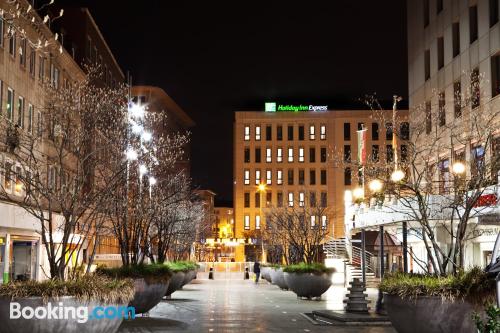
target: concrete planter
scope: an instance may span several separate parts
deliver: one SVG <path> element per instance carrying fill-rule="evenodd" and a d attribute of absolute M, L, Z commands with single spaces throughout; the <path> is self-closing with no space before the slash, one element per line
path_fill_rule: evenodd
<path fill-rule="evenodd" d="M 195 271 L 197 270 L 190 270 L 186 272 L 185 271 L 185 275 L 182 283 L 180 287 L 181 288 L 185 285 L 190 283 L 195 277 L 197 272 Z"/>
<path fill-rule="evenodd" d="M 165 296 L 169 296 L 174 292 L 180 289 L 184 280 L 185 274 L 184 272 L 178 271 L 180 272 L 175 272 L 170 279 L 169 283 Z"/>
<path fill-rule="evenodd" d="M 415 300 L 403 299 L 396 295 L 384 294 L 384 302 L 387 313 L 394 327 L 398 333 L 415 333 L 419 332 L 434 333 L 444 333 L 451 332 L 469 333 L 477 332 L 477 330 L 471 316 L 475 310 L 473 305 L 467 302 L 459 301 L 454 302 L 446 301 L 442 301 L 441 297 L 437 296 L 419 297 Z"/>
<path fill-rule="evenodd" d="M 302 273 L 290 273 L 284 272 L 284 279 L 289 289 L 293 291 L 299 297 L 313 298 L 314 297 L 321 297 L 322 294 L 328 290 L 331 285 L 332 274 L 322 273 L 324 274 Z"/>
<path fill-rule="evenodd" d="M 262 279 L 264 279 L 270 283 L 271 283 L 271 275 L 270 277 L 271 268 L 269 267 L 263 267 L 261 270 L 261 275 Z"/>
<path fill-rule="evenodd" d="M 1 327 L 0 331 L 3 333 L 20 333 L 24 332 L 41 333 L 64 333 L 68 332 L 89 333 L 116 333 L 123 319 L 118 316 L 116 318 L 90 319 L 88 321 L 79 323 L 81 312 L 76 311 L 76 317 L 69 316 L 68 319 L 56 319 L 38 318 L 34 317 L 30 319 L 21 318 L 17 319 L 10 319 L 10 306 L 11 302 L 16 302 L 20 304 L 21 308 L 29 307 L 36 310 L 39 306 L 47 309 L 47 303 L 44 303 L 41 297 L 33 297 L 12 299 L 5 297 L 0 297 L 0 317 Z M 71 296 L 48 300 L 51 304 L 53 308 L 60 306 L 61 302 L 63 308 L 72 307 L 87 307 L 89 317 L 96 307 L 106 307 L 110 306 L 127 308 L 127 304 L 102 304 L 98 302 L 92 301 L 84 303 Z M 102 310 L 98 315 L 103 315 Z M 38 317 L 42 313 L 38 312 Z"/>
<path fill-rule="evenodd" d="M 134 282 L 135 291 L 133 300 L 128 305 L 135 307 L 135 313 L 138 314 L 147 312 L 155 306 L 160 302 L 167 291 L 170 282 L 162 283 L 156 283 L 148 284 L 145 280 L 141 278 L 142 279 L 135 279 Z"/>
<path fill-rule="evenodd" d="M 273 267 L 270 271 L 271 281 L 272 284 L 277 285 L 280 289 L 287 290 L 288 290 L 288 286 L 284 278 L 284 273 L 282 268 L 277 269 Z"/>

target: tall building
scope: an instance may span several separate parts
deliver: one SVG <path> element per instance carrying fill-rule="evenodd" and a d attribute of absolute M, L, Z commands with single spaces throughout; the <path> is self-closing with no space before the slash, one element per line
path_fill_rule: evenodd
<path fill-rule="evenodd" d="M 266 105 L 267 112 L 236 112 L 234 127 L 234 157 L 233 164 L 235 237 L 243 240 L 248 233 L 265 227 L 266 213 L 273 207 L 282 207 L 295 204 L 302 205 L 321 205 L 328 214 L 320 217 L 319 223 L 328 230 L 330 237 L 339 238 L 344 237 L 344 191 L 359 186 L 358 170 L 353 170 L 351 164 L 358 152 L 357 130 L 363 128 L 367 129 L 366 148 L 368 154 L 377 158 L 390 158 L 392 132 L 385 127 L 390 124 L 380 124 L 373 116 L 373 112 L 365 110 L 347 111 L 339 111 L 327 110 L 327 106 L 294 106 L 271 103 Z M 253 244 L 240 245 L 236 250 L 236 261 L 253 260 L 256 255 L 252 252 Z M 400 111 L 400 117 L 406 118 L 407 111 Z M 404 150 L 404 143 L 399 147 Z"/>

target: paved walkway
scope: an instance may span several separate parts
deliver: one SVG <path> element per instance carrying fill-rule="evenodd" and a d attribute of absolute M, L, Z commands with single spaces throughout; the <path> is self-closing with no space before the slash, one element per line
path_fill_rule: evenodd
<path fill-rule="evenodd" d="M 396 333 L 391 327 L 356 327 L 322 326 L 314 325 L 301 314 L 321 309 L 342 309 L 342 301 L 345 291 L 342 286 L 332 286 L 321 301 L 310 301 L 297 299 L 294 293 L 289 291 L 282 291 L 277 287 L 263 281 L 257 285 L 251 281 L 235 280 L 194 280 L 192 284 L 185 286 L 183 290 L 174 292 L 172 300 L 163 301 L 150 312 L 149 317 L 140 317 L 123 323 L 118 333 L 199 332 L 236 332 L 240 333 L 253 332 L 333 332 Z M 373 289 L 369 293 L 372 299 L 375 295 Z"/>

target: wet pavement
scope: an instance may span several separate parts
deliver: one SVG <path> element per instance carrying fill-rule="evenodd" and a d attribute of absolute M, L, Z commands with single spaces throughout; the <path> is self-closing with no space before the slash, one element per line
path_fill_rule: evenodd
<path fill-rule="evenodd" d="M 290 291 L 283 291 L 275 286 L 263 281 L 257 285 L 251 281 L 237 280 L 194 280 L 191 284 L 184 286 L 184 289 L 174 293 L 171 300 L 163 301 L 150 311 L 149 317 L 141 317 L 124 322 L 118 333 L 199 332 L 314 332 L 333 332 L 396 333 L 391 327 L 347 327 L 315 325 L 300 313 L 309 313 L 314 310 L 327 309 L 337 310 L 342 309 L 345 290 L 342 285 L 332 286 L 320 301 L 297 299 L 294 293 Z M 376 296 L 376 290 L 368 290 L 371 300 Z"/>

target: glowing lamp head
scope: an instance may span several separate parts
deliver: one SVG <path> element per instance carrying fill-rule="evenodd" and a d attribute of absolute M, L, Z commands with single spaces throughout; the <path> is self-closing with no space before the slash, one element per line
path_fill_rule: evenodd
<path fill-rule="evenodd" d="M 142 134 L 142 139 L 144 142 L 148 142 L 151 141 L 152 137 L 152 134 L 150 132 L 146 131 L 145 130 Z"/>
<path fill-rule="evenodd" d="M 139 167 L 139 171 L 141 175 L 143 175 L 147 173 L 147 167 L 144 165 L 140 165 Z"/>
<path fill-rule="evenodd" d="M 359 188 L 354 189 L 353 193 L 353 197 L 356 199 L 360 199 L 364 198 L 364 192 L 363 188 L 359 187 Z"/>
<path fill-rule="evenodd" d="M 452 165 L 452 169 L 453 173 L 458 174 L 463 174 L 465 171 L 465 165 L 461 162 L 456 162 Z"/>
<path fill-rule="evenodd" d="M 394 182 L 400 182 L 405 177 L 405 173 L 401 170 L 397 169 L 399 170 L 395 170 L 391 175 L 391 180 Z"/>
<path fill-rule="evenodd" d="M 382 182 L 380 180 L 374 179 L 369 184 L 369 188 L 372 192 L 376 193 L 381 191 L 383 186 Z"/>
<path fill-rule="evenodd" d="M 149 180 L 149 184 L 151 185 L 155 185 L 157 182 L 156 178 L 152 177 L 150 177 Z"/>
<path fill-rule="evenodd" d="M 133 118 L 140 119 L 144 117 L 145 112 L 144 107 L 134 103 L 132 103 L 129 107 L 129 112 Z"/>
<path fill-rule="evenodd" d="M 133 149 L 128 149 L 126 153 L 126 155 L 127 159 L 131 161 L 136 160 L 138 156 L 136 151 Z"/>
<path fill-rule="evenodd" d="M 133 124 L 135 125 L 132 125 L 132 132 L 135 134 L 141 134 L 142 130 L 143 132 L 143 127 L 137 124 Z"/>
<path fill-rule="evenodd" d="M 258 189 L 261 193 L 262 192 L 266 191 L 266 185 L 264 184 L 260 184 L 258 185 Z"/>

